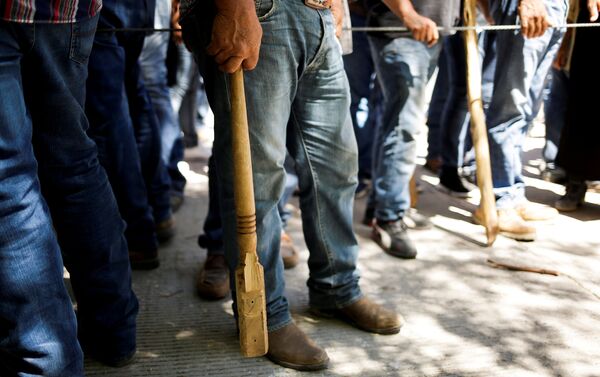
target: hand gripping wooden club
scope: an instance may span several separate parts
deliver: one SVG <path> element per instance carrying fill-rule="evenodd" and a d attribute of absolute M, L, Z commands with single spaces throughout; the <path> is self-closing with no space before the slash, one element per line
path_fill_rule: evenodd
<path fill-rule="evenodd" d="M 249 135 L 244 88 L 244 82 L 243 73 L 241 69 L 230 75 L 231 92 L 233 161 L 234 169 L 234 195 L 237 223 L 237 242 L 239 249 L 239 262 L 235 272 L 235 278 L 239 331 L 239 335 L 242 354 L 247 357 L 253 357 L 265 355 L 268 350 L 268 341 L 266 315 L 266 300 L 263 268 L 259 261 L 257 253 L 256 217 Z"/>
<path fill-rule="evenodd" d="M 487 129 L 481 95 L 481 70 L 478 51 L 476 31 L 472 29 L 464 31 L 465 46 L 467 62 L 467 85 L 469 108 L 471 115 L 471 131 L 476 158 L 477 182 L 481 195 L 480 205 L 481 215 L 481 221 L 486 230 L 487 240 L 487 245 L 491 246 L 496 238 L 499 230 L 492 179 Z M 476 10 L 475 6 L 476 0 L 465 0 L 464 7 L 464 18 L 466 26 L 475 26 Z"/>

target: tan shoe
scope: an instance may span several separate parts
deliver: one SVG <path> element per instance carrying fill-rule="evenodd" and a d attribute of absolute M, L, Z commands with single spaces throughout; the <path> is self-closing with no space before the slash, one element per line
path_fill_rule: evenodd
<path fill-rule="evenodd" d="M 516 209 L 502 209 L 498 211 L 499 233 L 507 237 L 520 241 L 533 241 L 536 237 L 536 228 L 524 221 Z"/>
<path fill-rule="evenodd" d="M 364 331 L 386 335 L 398 333 L 405 322 L 401 316 L 392 311 L 387 309 L 363 296 L 360 300 L 340 309 L 331 309 L 327 310 L 312 308 L 310 309 L 315 315 L 327 318 L 337 318 L 343 320 L 352 325 Z"/>
<path fill-rule="evenodd" d="M 514 208 L 524 221 L 543 221 L 552 219 L 558 215 L 558 211 L 554 208 L 536 203 L 527 201 Z"/>
<path fill-rule="evenodd" d="M 226 297 L 230 290 L 229 279 L 229 270 L 223 255 L 208 255 L 206 261 L 197 274 L 196 285 L 197 292 L 200 297 L 210 300 L 218 300 Z"/>
<path fill-rule="evenodd" d="M 294 267 L 298 264 L 299 260 L 299 256 L 297 251 L 294 246 L 292 241 L 288 234 L 282 230 L 281 235 L 280 251 L 284 266 L 285 269 L 290 269 Z"/>
<path fill-rule="evenodd" d="M 327 368 L 329 361 L 328 355 L 323 349 L 319 347 L 294 323 L 290 324 L 280 329 L 268 333 L 269 350 L 266 356 L 272 361 L 284 367 L 304 371 L 312 371 L 321 370 Z"/>

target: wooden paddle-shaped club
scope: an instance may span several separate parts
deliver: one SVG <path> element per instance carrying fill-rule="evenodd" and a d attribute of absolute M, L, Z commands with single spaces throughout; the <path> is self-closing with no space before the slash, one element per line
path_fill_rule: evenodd
<path fill-rule="evenodd" d="M 266 300 L 263 268 L 259 261 L 257 253 L 256 217 L 249 135 L 244 87 L 243 73 L 241 69 L 230 75 L 231 92 L 233 165 L 234 169 L 234 194 L 237 224 L 237 242 L 239 249 L 239 262 L 235 272 L 235 277 L 239 333 L 242 354 L 247 357 L 253 357 L 265 355 L 268 350 L 268 340 L 266 318 Z"/>
<path fill-rule="evenodd" d="M 481 70 L 480 66 L 476 30 L 466 30 L 464 34 L 467 64 L 467 87 L 469 106 L 471 117 L 471 133 L 476 156 L 477 182 L 481 195 L 480 206 L 481 216 L 480 220 L 486 231 L 488 247 L 493 244 L 497 236 L 499 229 L 493 187 L 487 130 L 482 100 L 481 77 Z M 475 26 L 476 8 L 476 0 L 465 0 L 464 7 L 464 18 L 466 26 Z"/>

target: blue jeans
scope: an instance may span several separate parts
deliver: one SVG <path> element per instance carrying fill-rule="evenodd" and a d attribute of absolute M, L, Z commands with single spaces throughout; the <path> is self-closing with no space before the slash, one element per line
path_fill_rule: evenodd
<path fill-rule="evenodd" d="M 119 359 L 135 350 L 137 300 L 131 289 L 131 275 L 123 223 L 105 173 L 98 162 L 95 143 L 86 136 L 87 121 L 83 111 L 87 60 L 91 49 L 97 17 L 72 24 L 19 24 L 0 21 L 0 89 L 3 93 L 0 105 L 0 280 L 0 375 L 39 376 L 83 376 L 82 352 L 77 340 L 77 330 L 84 350 L 92 356 L 105 360 Z M 78 330 L 71 302 L 64 288 L 61 249 L 78 304 Z"/>
<path fill-rule="evenodd" d="M 370 179 L 372 175 L 372 149 L 376 124 L 381 97 L 379 87 L 374 76 L 374 68 L 366 33 L 362 32 L 354 32 L 352 35 L 353 53 L 343 56 L 345 71 L 349 81 L 351 98 L 350 107 L 350 114 L 358 145 L 359 161 L 359 179 Z M 366 19 L 362 16 L 351 13 L 351 22 L 354 27 L 366 27 Z"/>
<path fill-rule="evenodd" d="M 302 0 L 257 1 L 257 11 L 263 30 L 260 60 L 256 69 L 245 74 L 245 81 L 255 192 L 259 257 L 265 272 L 268 327 L 271 332 L 290 323 L 291 318 L 284 292 L 283 264 L 279 253 L 281 224 L 277 206 L 285 185 L 284 161 L 287 147 L 295 163 L 299 181 L 300 201 L 305 239 L 310 253 L 309 262 L 310 276 L 308 281 L 310 305 L 324 309 L 347 306 L 361 297 L 356 266 L 358 247 L 352 227 L 352 210 L 354 193 L 357 183 L 357 147 L 349 116 L 349 92 L 340 50 L 335 39 L 333 21 L 330 11 L 318 11 L 305 6 Z M 215 139 L 214 150 L 221 189 L 225 250 L 231 270 L 237 265 L 237 248 L 235 244 L 235 220 L 232 185 L 232 166 L 229 99 L 227 76 L 219 72 L 212 61 L 205 56 L 204 47 L 210 36 L 210 14 L 204 9 L 198 10 L 182 21 L 185 37 L 192 48 L 206 82 L 207 92 L 215 117 Z"/>
<path fill-rule="evenodd" d="M 155 33 L 145 37 L 144 44 L 139 60 L 145 87 L 151 99 L 153 108 L 157 118 L 160 130 L 161 152 L 162 163 L 166 167 L 171 179 L 171 195 L 183 195 L 183 189 L 185 185 L 185 179 L 178 170 L 177 163 L 182 160 L 183 148 L 182 136 L 178 119 L 175 115 L 171 102 L 170 91 L 167 85 L 167 69 L 166 64 L 167 50 L 170 34 L 166 33 Z M 156 2 L 155 23 L 155 28 L 170 28 L 170 17 L 171 13 L 170 0 L 160 0 Z"/>
<path fill-rule="evenodd" d="M 557 154 L 562 130 L 566 121 L 566 115 L 568 95 L 568 85 L 569 79 L 565 71 L 552 67 L 549 82 L 547 86 L 547 93 L 544 94 L 544 108 L 545 114 L 546 136 L 545 144 L 542 151 L 544 161 L 549 162 L 554 162 Z"/>
<path fill-rule="evenodd" d="M 426 86 L 436 67 L 441 48 L 440 42 L 429 49 L 425 44 L 409 38 L 389 39 L 369 36 L 377 76 L 382 90 L 384 99 L 382 120 L 376 133 L 374 159 L 373 163 L 375 212 L 376 218 L 383 221 L 394 221 L 402 217 L 410 205 L 409 183 L 415 167 L 417 140 L 418 133 L 425 122 L 425 116 L 427 108 Z"/>
<path fill-rule="evenodd" d="M 487 121 L 489 137 L 493 184 L 498 208 L 510 208 L 525 200 L 525 186 L 523 181 L 521 156 L 522 146 L 528 126 L 537 112 L 546 76 L 561 42 L 564 30 L 549 28 L 543 36 L 533 39 L 525 39 L 519 31 L 497 33 L 496 38 L 497 57 L 493 93 L 487 112 Z M 490 4 L 493 17 L 497 24 L 514 24 L 518 22 L 516 0 L 508 1 L 493 0 Z M 565 22 L 569 3 L 565 0 L 559 1 L 545 1 L 548 16 L 553 24 L 561 24 Z"/>
<path fill-rule="evenodd" d="M 144 35 L 139 33 L 117 33 L 101 32 L 96 34 L 89 64 L 89 74 L 87 85 L 86 113 L 90 122 L 88 133 L 98 146 L 100 162 L 106 170 L 118 202 L 121 214 L 127 225 L 126 236 L 130 249 L 140 251 L 157 249 L 154 227 L 154 221 L 162 221 L 170 216 L 169 188 L 170 182 L 160 159 L 160 143 L 158 123 L 141 79 L 138 59 L 143 43 Z M 145 0 L 136 0 L 136 4 L 125 3 L 115 0 L 104 1 L 98 25 L 99 28 L 108 29 L 118 27 L 135 27 L 151 25 Z"/>

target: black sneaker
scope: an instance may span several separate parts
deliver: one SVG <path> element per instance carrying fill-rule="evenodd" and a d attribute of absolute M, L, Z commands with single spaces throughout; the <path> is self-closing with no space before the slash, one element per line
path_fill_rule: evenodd
<path fill-rule="evenodd" d="M 468 183 L 464 182 L 458 173 L 458 169 L 446 167 L 444 166 L 441 171 L 440 175 L 440 179 L 439 186 L 442 190 L 452 196 L 460 198 L 470 198 L 472 189 L 467 187 Z"/>
<path fill-rule="evenodd" d="M 409 238 L 407 232 L 407 226 L 402 219 L 388 222 L 382 221 L 374 221 L 371 238 L 387 253 L 395 257 L 406 259 L 414 259 L 417 254 L 417 250 Z"/>

